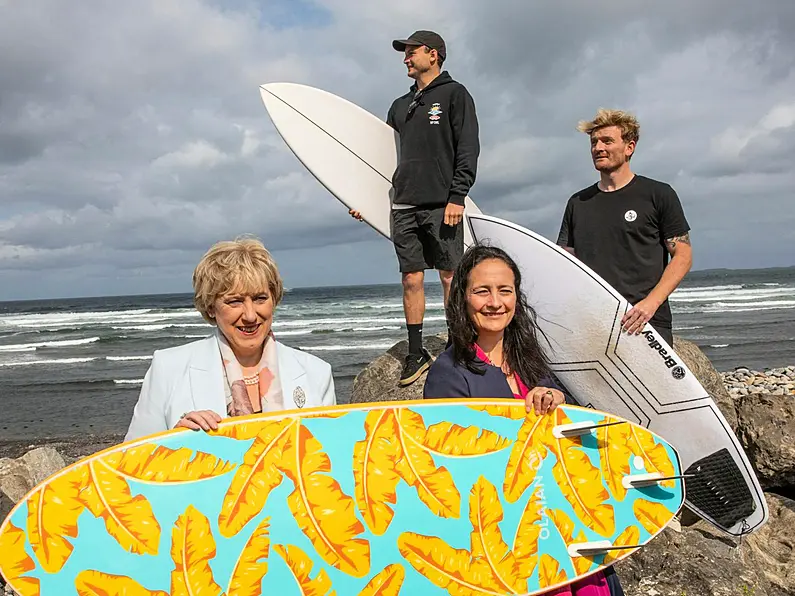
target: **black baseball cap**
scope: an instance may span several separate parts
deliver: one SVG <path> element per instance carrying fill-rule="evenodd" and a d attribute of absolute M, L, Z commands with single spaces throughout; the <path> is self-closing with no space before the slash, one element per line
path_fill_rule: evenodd
<path fill-rule="evenodd" d="M 392 45 L 394 49 L 401 52 L 405 50 L 406 46 L 426 46 L 431 49 L 435 49 L 443 60 L 446 59 L 446 48 L 445 43 L 441 36 L 432 31 L 421 30 L 413 32 L 407 39 L 399 39 L 393 40 Z"/>

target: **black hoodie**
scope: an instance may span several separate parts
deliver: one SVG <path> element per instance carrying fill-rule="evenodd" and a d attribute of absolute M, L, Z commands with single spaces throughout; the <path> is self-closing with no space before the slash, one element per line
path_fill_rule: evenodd
<path fill-rule="evenodd" d="M 444 71 L 420 92 L 415 108 L 409 114 L 409 108 L 417 92 L 416 82 L 407 94 L 395 100 L 388 113 L 387 123 L 400 134 L 400 161 L 391 181 L 395 190 L 394 203 L 426 207 L 444 206 L 448 202 L 463 206 L 465 198 L 474 182 L 480 148 L 478 123 L 473 99 L 464 86 L 454 80 Z"/>

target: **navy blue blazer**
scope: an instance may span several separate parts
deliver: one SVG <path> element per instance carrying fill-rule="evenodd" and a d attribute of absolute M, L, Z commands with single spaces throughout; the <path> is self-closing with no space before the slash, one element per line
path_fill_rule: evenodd
<path fill-rule="evenodd" d="M 453 347 L 451 346 L 440 354 L 430 368 L 426 380 L 424 388 L 424 398 L 457 398 L 461 397 L 500 398 L 515 398 L 513 393 L 502 370 L 498 367 L 478 361 L 485 370 L 485 374 L 478 374 L 455 362 L 453 355 Z M 575 403 L 563 388 L 550 377 L 545 377 L 538 382 L 537 386 L 557 389 L 564 393 L 567 403 Z"/>

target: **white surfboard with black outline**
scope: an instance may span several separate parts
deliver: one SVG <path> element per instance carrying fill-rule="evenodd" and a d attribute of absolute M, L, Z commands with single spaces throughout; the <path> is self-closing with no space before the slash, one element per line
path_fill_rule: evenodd
<path fill-rule="evenodd" d="M 469 214 L 466 219 L 475 242 L 501 247 L 515 259 L 523 275 L 522 285 L 528 300 L 537 312 L 539 325 L 550 342 L 550 354 L 555 374 L 580 403 L 613 413 L 649 428 L 669 441 L 679 452 L 686 475 L 687 506 L 731 535 L 742 535 L 758 529 L 768 517 L 766 502 L 757 478 L 736 436 L 713 400 L 684 363 L 649 324 L 641 335 L 621 333 L 621 318 L 632 306 L 594 272 L 566 251 L 531 231 L 504 220 L 480 214 Z"/>
<path fill-rule="evenodd" d="M 394 129 L 366 110 L 336 95 L 307 85 L 281 82 L 260 85 L 261 98 L 277 130 L 290 149 L 315 178 L 337 199 L 350 209 L 359 211 L 366 222 L 386 238 L 391 238 L 391 224 L 392 180 L 399 158 L 399 135 Z M 480 213 L 470 197 L 465 198 L 465 213 Z M 469 229 L 464 225 L 464 245 L 469 246 L 472 242 Z"/>

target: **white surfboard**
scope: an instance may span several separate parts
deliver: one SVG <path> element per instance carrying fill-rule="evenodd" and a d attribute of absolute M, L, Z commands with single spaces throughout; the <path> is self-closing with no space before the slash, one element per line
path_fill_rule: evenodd
<path fill-rule="evenodd" d="M 262 100 L 277 130 L 287 145 L 302 163 L 328 191 L 347 207 L 360 212 L 364 220 L 384 237 L 391 238 L 390 211 L 391 207 L 392 177 L 398 162 L 398 133 L 383 121 L 360 107 L 331 93 L 309 86 L 291 83 L 269 83 L 260 86 Z M 465 201 L 465 213 L 480 213 L 468 196 Z M 469 228 L 465 225 L 464 244 L 468 247 L 472 242 Z"/>
<path fill-rule="evenodd" d="M 735 435 L 715 403 L 690 370 L 651 326 L 646 325 L 642 334 L 630 336 L 621 332 L 620 321 L 631 305 L 593 271 L 563 249 L 531 231 L 509 222 L 480 214 L 472 214 L 465 218 L 476 242 L 503 248 L 517 263 L 523 275 L 522 285 L 529 303 L 537 312 L 539 326 L 551 344 L 548 348 L 554 373 L 581 404 L 612 413 L 648 428 L 668 440 L 679 452 L 686 475 L 685 485 L 688 507 L 723 530 L 736 536 L 757 530 L 768 517 L 766 501 L 753 469 Z"/>

